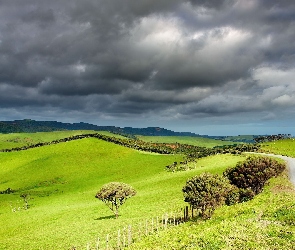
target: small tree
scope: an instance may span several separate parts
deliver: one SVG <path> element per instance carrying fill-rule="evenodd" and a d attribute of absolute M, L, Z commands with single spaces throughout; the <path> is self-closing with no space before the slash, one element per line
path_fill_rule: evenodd
<path fill-rule="evenodd" d="M 118 211 L 120 206 L 124 204 L 127 199 L 135 195 L 136 195 L 136 191 L 129 185 L 121 182 L 111 182 L 102 186 L 102 187 L 98 192 L 95 197 L 104 202 L 113 212 L 115 215 L 117 219 L 118 217 Z"/>

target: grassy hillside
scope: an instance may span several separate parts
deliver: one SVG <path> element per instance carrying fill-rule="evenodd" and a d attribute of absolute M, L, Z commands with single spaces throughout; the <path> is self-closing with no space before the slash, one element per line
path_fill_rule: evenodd
<path fill-rule="evenodd" d="M 119 137 L 119 138 L 123 138 L 122 136 L 105 131 L 100 131 L 78 130 L 74 130 L 72 131 L 63 131 L 47 132 L 25 133 L 21 133 L 1 134 L 0 132 L 0 150 L 2 149 L 6 149 L 24 146 L 41 142 L 51 142 L 51 141 L 82 134 L 97 133 L 99 133 L 105 135 Z"/>
<path fill-rule="evenodd" d="M 266 142 L 261 144 L 261 150 L 263 150 L 265 152 L 277 154 L 281 154 L 287 156 L 294 157 L 295 159 L 295 139 L 291 138 L 293 139 L 288 139 L 271 142 Z"/>
<path fill-rule="evenodd" d="M 286 175 L 281 177 L 272 179 L 269 186 L 267 186 L 263 192 L 247 203 L 242 203 L 232 206 L 225 206 L 217 209 L 211 219 L 204 221 L 200 220 L 188 222 L 179 226 L 170 228 L 157 234 L 152 234 L 131 246 L 130 249 L 196 249 L 237 249 L 268 250 L 272 249 L 289 250 L 295 250 L 294 242 L 295 238 L 295 193 L 294 188 L 287 180 Z"/>
<path fill-rule="evenodd" d="M 176 143 L 192 145 L 211 148 L 215 146 L 229 145 L 236 144 L 240 144 L 240 143 L 229 141 L 225 141 L 212 139 L 200 137 L 180 136 L 137 136 L 139 139 L 148 142 L 169 143 Z"/>
<path fill-rule="evenodd" d="M 186 172 L 169 173 L 164 170 L 166 165 L 183 158 L 179 155 L 162 155 L 143 153 L 93 138 L 84 139 L 16 152 L 0 153 L 0 190 L 12 189 L 18 192 L 10 194 L 0 194 L 0 219 L 2 227 L 0 227 L 0 249 L 69 249 L 72 245 L 84 250 L 87 242 L 95 242 L 98 235 L 113 231 L 131 223 L 141 221 L 180 207 L 184 205 L 181 189 L 187 178 L 205 171 L 220 173 L 228 166 L 233 165 L 244 157 L 236 156 L 218 155 L 199 160 L 196 169 Z M 94 198 L 95 194 L 102 185 L 111 181 L 121 181 L 132 185 L 137 191 L 137 195 L 121 207 L 119 220 L 115 220 L 110 210 L 100 201 Z M 30 208 L 26 210 L 17 208 L 24 205 L 20 197 L 20 193 L 29 193 L 31 200 L 29 200 Z M 45 140 L 43 135 L 40 139 Z M 15 208 L 16 212 L 11 211 Z"/>
<path fill-rule="evenodd" d="M 210 220 L 198 220 L 192 221 L 156 234 L 152 234 L 136 244 L 132 245 L 131 249 L 254 249 L 260 249 L 267 250 L 271 249 L 294 250 L 295 232 L 295 189 L 288 179 L 286 172 L 279 177 L 270 179 L 269 185 L 265 186 L 264 191 L 250 201 L 232 206 L 224 206 L 216 210 L 213 216 Z M 262 148 L 268 152 L 286 155 L 294 157 L 295 147 L 295 143 L 293 139 L 261 144 Z"/>

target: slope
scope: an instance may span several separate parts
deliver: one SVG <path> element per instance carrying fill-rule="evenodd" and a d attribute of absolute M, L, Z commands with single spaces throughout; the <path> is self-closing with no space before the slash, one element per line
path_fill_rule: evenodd
<path fill-rule="evenodd" d="M 0 249 L 68 249 L 72 246 L 80 247 L 85 246 L 88 241 L 95 241 L 98 234 L 113 231 L 135 221 L 158 215 L 170 209 L 183 206 L 183 201 L 181 189 L 187 178 L 197 173 L 208 170 L 221 173 L 226 166 L 235 164 L 242 157 L 222 156 L 209 157 L 207 161 L 215 163 L 206 167 L 206 163 L 200 160 L 196 169 L 189 172 L 169 173 L 164 170 L 166 165 L 182 159 L 182 155 L 163 155 L 144 153 L 93 138 L 78 140 L 16 152 L 0 153 L 0 191 L 9 188 L 17 191 L 13 194 L 0 194 L 0 217 L 1 223 L 0 234 L 1 242 Z M 102 185 L 111 181 L 121 181 L 130 184 L 137 190 L 138 194 L 127 202 L 121 209 L 121 216 L 118 220 L 114 219 L 112 214 L 104 204 L 93 197 Z M 22 209 L 23 202 L 19 196 L 23 193 L 30 193 L 29 210 Z"/>

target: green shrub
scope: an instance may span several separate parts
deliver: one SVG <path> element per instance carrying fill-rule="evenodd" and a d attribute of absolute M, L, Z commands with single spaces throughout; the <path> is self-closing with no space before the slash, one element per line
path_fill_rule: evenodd
<path fill-rule="evenodd" d="M 268 180 L 272 177 L 276 176 L 282 172 L 286 168 L 285 164 L 279 162 L 272 158 L 266 157 L 260 157 L 262 156 L 256 157 L 250 156 L 243 162 L 238 163 L 235 167 L 227 169 L 224 173 L 224 176 L 228 178 L 230 183 L 236 186 L 241 189 L 244 189 L 241 194 L 244 198 L 248 199 L 253 195 L 251 191 L 256 195 L 262 191 L 264 186 Z"/>
<path fill-rule="evenodd" d="M 255 194 L 254 193 L 251 189 L 240 189 L 232 185 L 234 188 L 231 189 L 228 193 L 225 198 L 225 204 L 229 206 L 239 203 L 244 202 L 246 202 L 254 198 Z"/>
<path fill-rule="evenodd" d="M 228 192 L 225 198 L 225 204 L 229 206 L 232 205 L 236 204 L 240 202 L 240 190 L 236 187 L 232 185 L 233 188 L 230 190 Z"/>
<path fill-rule="evenodd" d="M 191 179 L 187 180 L 186 184 L 182 190 L 184 194 L 184 200 L 189 203 L 192 207 L 198 211 L 200 216 L 204 218 L 210 218 L 215 209 L 219 206 L 223 205 L 226 201 L 226 197 L 233 188 L 226 178 L 218 175 L 213 175 L 209 173 L 204 173 L 199 176 L 192 177 Z"/>

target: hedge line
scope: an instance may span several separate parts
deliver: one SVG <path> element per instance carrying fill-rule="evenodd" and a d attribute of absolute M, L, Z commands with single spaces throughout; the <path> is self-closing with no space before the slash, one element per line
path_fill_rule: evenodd
<path fill-rule="evenodd" d="M 184 154 L 186 157 L 185 161 L 190 161 L 198 158 L 205 157 L 210 155 L 219 154 L 229 153 L 234 154 L 240 154 L 243 152 L 253 152 L 257 151 L 260 147 L 259 145 L 255 144 L 228 145 L 211 148 L 200 147 L 186 144 L 172 143 L 158 143 L 146 142 L 139 140 L 131 139 L 127 138 L 125 139 L 104 135 L 97 133 L 92 134 L 87 134 L 72 136 L 50 142 L 42 142 L 35 144 L 28 145 L 9 149 L 4 149 L 0 150 L 0 152 L 10 152 L 24 150 L 49 145 L 70 141 L 75 140 L 87 138 L 95 138 L 114 143 L 123 146 L 131 148 L 138 150 L 158 153 L 163 154 Z"/>

